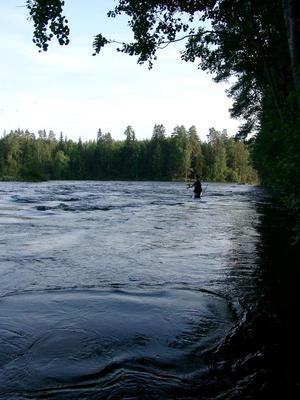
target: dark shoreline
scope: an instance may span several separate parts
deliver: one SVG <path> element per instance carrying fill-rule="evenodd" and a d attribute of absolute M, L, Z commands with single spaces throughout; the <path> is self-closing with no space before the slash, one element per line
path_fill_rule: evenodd
<path fill-rule="evenodd" d="M 293 216 L 287 216 L 285 210 L 273 203 L 269 204 L 259 205 L 261 218 L 258 228 L 261 238 L 259 242 L 260 266 L 260 271 L 257 277 L 257 295 L 243 298 L 240 302 L 244 311 L 241 319 L 236 325 L 216 347 L 207 353 L 206 357 L 209 371 L 206 377 L 201 379 L 197 392 L 193 391 L 195 396 L 201 394 L 201 399 L 235 400 L 246 399 L 264 399 L 269 398 L 278 399 L 289 398 L 300 398 L 300 377 L 298 365 L 300 356 L 299 335 L 299 324 L 300 320 L 298 306 L 300 293 L 299 289 L 300 275 L 298 264 L 300 257 L 300 243 L 292 244 L 293 230 Z"/>

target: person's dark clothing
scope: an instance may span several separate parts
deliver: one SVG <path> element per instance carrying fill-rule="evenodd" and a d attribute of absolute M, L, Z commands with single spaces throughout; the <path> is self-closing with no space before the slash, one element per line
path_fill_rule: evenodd
<path fill-rule="evenodd" d="M 194 187 L 194 197 L 196 198 L 200 198 L 202 191 L 202 185 L 199 179 L 198 178 L 192 186 Z"/>

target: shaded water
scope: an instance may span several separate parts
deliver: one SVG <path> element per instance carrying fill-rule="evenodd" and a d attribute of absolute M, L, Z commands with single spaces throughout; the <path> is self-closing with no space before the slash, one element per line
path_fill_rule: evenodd
<path fill-rule="evenodd" d="M 188 389 L 208 371 L 206 354 L 221 341 L 241 317 L 240 298 L 255 292 L 258 264 L 257 243 L 260 238 L 256 228 L 259 216 L 256 207 L 264 198 L 260 189 L 256 186 L 229 184 L 204 184 L 204 197 L 195 201 L 183 183 L 117 182 L 52 182 L 34 184 L 2 182 L 0 188 L 0 399 L 50 398 L 65 399 L 88 398 L 104 399 L 147 398 L 151 399 L 180 398 L 180 391 Z"/>

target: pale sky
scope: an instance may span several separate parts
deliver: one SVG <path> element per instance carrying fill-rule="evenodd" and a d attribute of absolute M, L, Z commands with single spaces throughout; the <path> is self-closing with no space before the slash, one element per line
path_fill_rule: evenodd
<path fill-rule="evenodd" d="M 108 37 L 122 41 L 131 36 L 125 18 L 110 19 L 106 17 L 107 10 L 112 9 L 116 1 L 110 0 L 65 0 L 65 14 L 68 18 L 71 31 L 69 46 L 58 46 L 55 41 L 50 43 L 48 52 L 40 53 L 32 42 L 33 25 L 27 19 L 27 10 L 24 6 L 26 0 L 0 0 L 0 51 L 1 55 L 0 70 L 0 135 L 13 129 L 27 129 L 35 133 L 40 129 L 53 130 L 58 136 L 61 131 L 69 138 L 75 140 L 81 137 L 83 141 L 96 138 L 99 127 L 105 133 L 110 131 L 114 139 L 124 139 L 123 133 L 128 125 L 132 126 L 138 139 L 150 138 L 155 124 L 163 124 L 169 136 L 176 125 L 184 125 L 187 129 L 194 124 L 201 139 L 205 139 L 211 126 L 219 130 L 227 129 L 230 136 L 236 133 L 239 122 L 230 118 L 229 111 L 232 102 L 226 97 L 225 90 L 229 85 L 213 83 L 211 76 L 197 69 L 197 65 L 180 61 L 179 46 L 170 46 L 157 54 L 159 58 L 152 70 L 148 70 L 147 65 L 138 65 L 136 58 L 116 52 L 113 45 L 108 46 L 98 55 L 93 58 L 92 39 L 98 33 L 102 33 Z"/>

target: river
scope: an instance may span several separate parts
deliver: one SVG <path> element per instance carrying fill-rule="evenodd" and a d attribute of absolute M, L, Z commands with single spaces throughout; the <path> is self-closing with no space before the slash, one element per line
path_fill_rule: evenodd
<path fill-rule="evenodd" d="M 209 398 L 211 390 L 206 389 L 213 380 L 210 355 L 216 348 L 224 346 L 224 340 L 231 336 L 245 316 L 243 301 L 247 298 L 254 298 L 258 289 L 260 264 L 259 240 L 260 207 L 269 202 L 261 187 L 249 185 L 205 183 L 203 199 L 194 199 L 184 183 L 176 182 L 129 182 L 54 181 L 41 183 L 1 182 L 0 187 L 0 399 L 180 399 Z M 223 386 L 210 396 L 215 397 L 225 390 Z"/>

